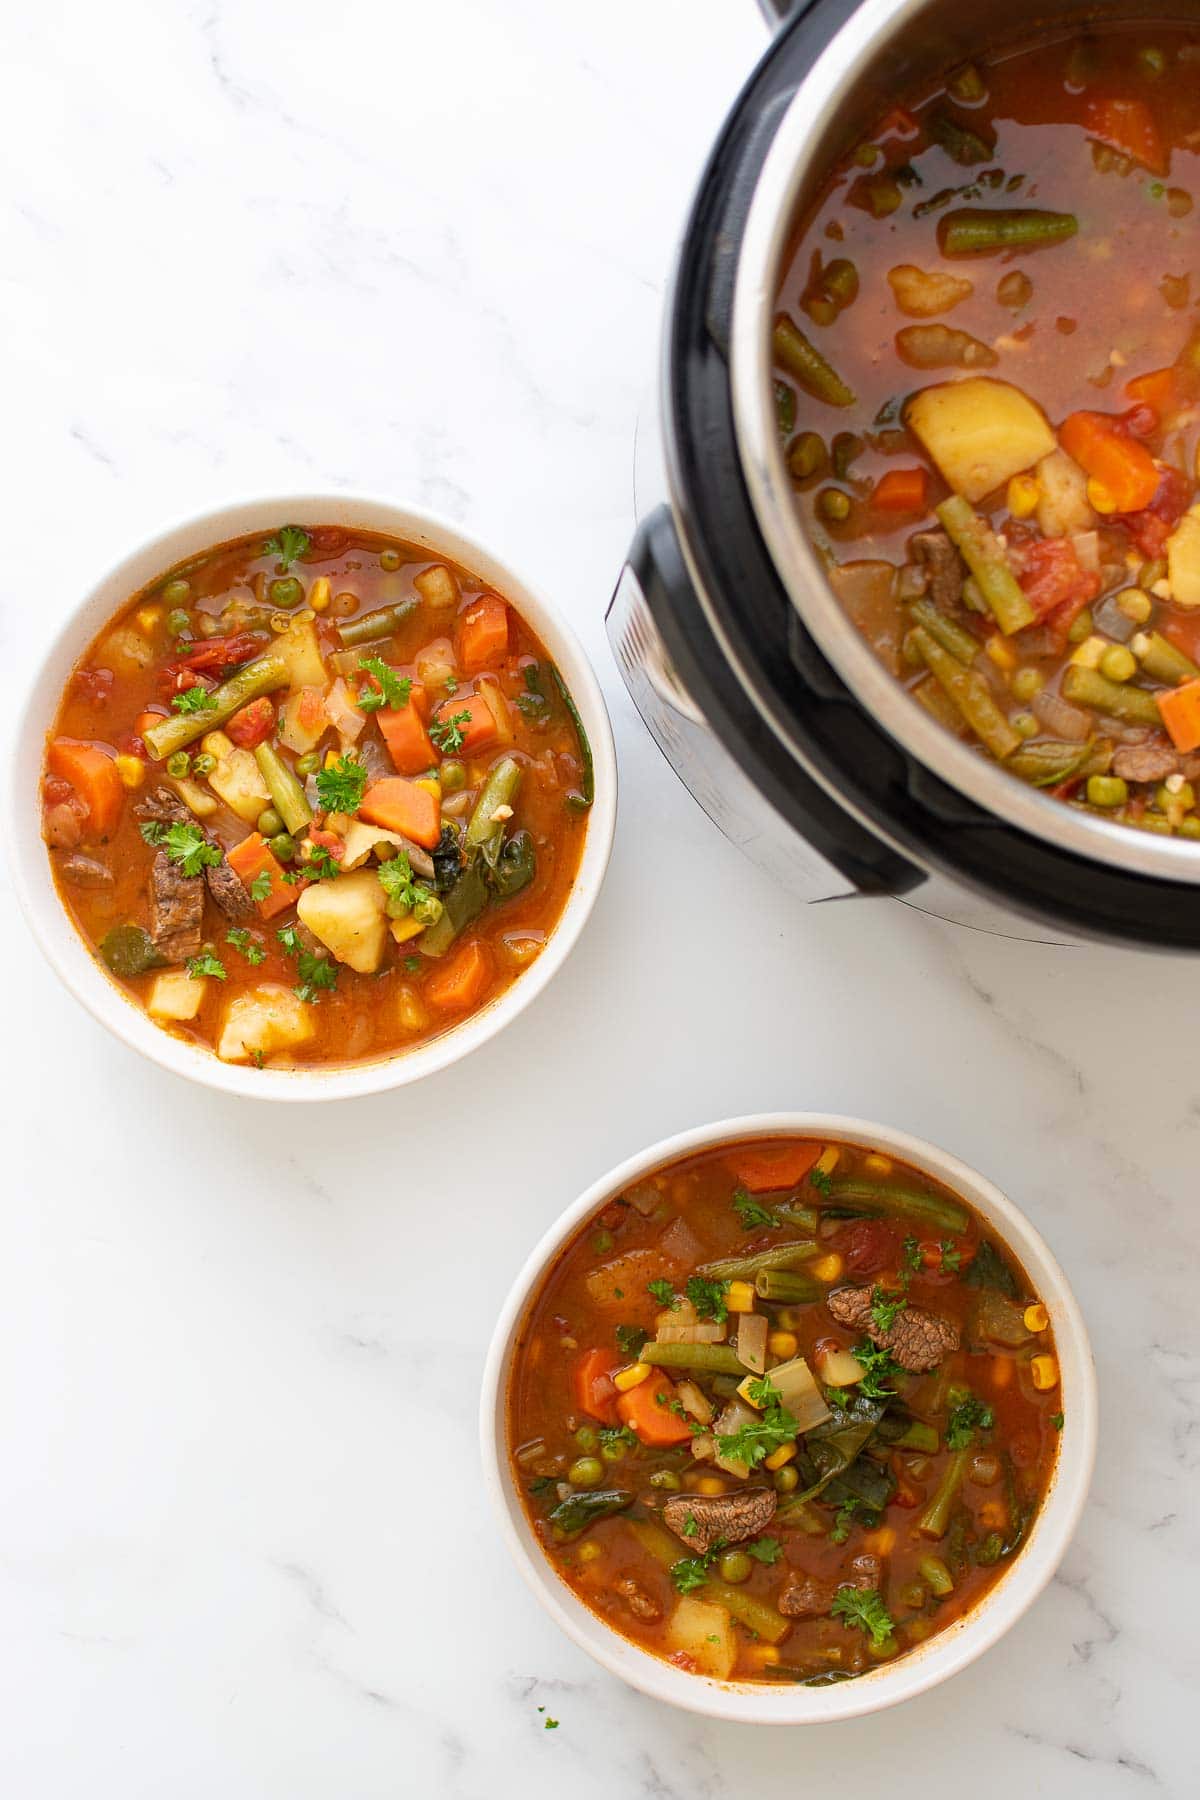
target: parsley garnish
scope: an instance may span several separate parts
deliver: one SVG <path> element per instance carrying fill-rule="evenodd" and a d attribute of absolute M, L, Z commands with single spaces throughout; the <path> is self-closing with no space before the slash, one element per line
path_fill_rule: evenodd
<path fill-rule="evenodd" d="M 894 1636 L 895 1625 L 878 1590 L 842 1586 L 838 1590 L 830 1610 L 833 1617 L 837 1618 L 848 1627 L 855 1627 L 869 1634 L 874 1647 L 880 1648 Z"/>
<path fill-rule="evenodd" d="M 814 1166 L 809 1177 L 810 1185 L 825 1197 L 829 1197 L 831 1193 L 831 1177 L 829 1173 Z"/>
<path fill-rule="evenodd" d="M 306 531 L 296 525 L 286 525 L 264 543 L 261 552 L 264 556 L 273 554 L 278 556 L 282 572 L 286 573 L 292 564 L 305 556 L 311 547 L 311 539 Z"/>
<path fill-rule="evenodd" d="M 722 1457 L 754 1467 L 776 1450 L 794 1441 L 798 1430 L 798 1420 L 780 1404 L 781 1395 L 767 1376 L 749 1386 L 748 1392 L 752 1401 L 762 1407 L 761 1415 L 745 1424 L 733 1433 L 716 1433 L 716 1443 Z"/>
<path fill-rule="evenodd" d="M 187 974 L 192 977 L 202 977 L 209 976 L 222 980 L 226 980 L 226 969 L 216 956 L 207 951 L 187 960 Z"/>
<path fill-rule="evenodd" d="M 782 1545 L 774 1536 L 767 1535 L 751 1542 L 745 1543 L 742 1547 L 752 1558 L 768 1566 L 774 1566 L 782 1553 Z"/>
<path fill-rule="evenodd" d="M 846 1387 L 827 1387 L 823 1392 L 827 1403 L 837 1410 L 843 1412 L 849 1407 L 851 1397 Z"/>
<path fill-rule="evenodd" d="M 1064 1426 L 1065 1421 L 1065 1417 L 1064 1413 L 1060 1411 L 1051 1416 L 1050 1423 L 1057 1431 L 1061 1432 Z"/>
<path fill-rule="evenodd" d="M 411 678 L 398 676 L 394 670 L 377 655 L 360 659 L 359 667 L 372 677 L 375 687 L 360 682 L 357 698 L 358 707 L 365 712 L 374 712 L 384 706 L 396 711 L 407 704 L 412 686 Z"/>
<path fill-rule="evenodd" d="M 551 1718 L 547 1716 L 544 1721 L 544 1729 L 549 1730 L 558 1729 L 560 1723 L 557 1719 Z"/>
<path fill-rule="evenodd" d="M 639 1447 L 640 1441 L 636 1433 L 627 1424 L 617 1427 L 601 1427 L 599 1434 L 599 1441 L 602 1446 L 611 1446 L 619 1444 L 634 1448 Z"/>
<path fill-rule="evenodd" d="M 460 684 L 454 675 L 449 674 L 445 677 L 443 685 L 448 695 L 452 695 L 456 693 Z"/>
<path fill-rule="evenodd" d="M 890 1378 L 902 1373 L 901 1367 L 886 1350 L 880 1349 L 865 1340 L 854 1347 L 852 1354 L 864 1369 L 864 1376 L 858 1384 L 858 1391 L 866 1397 L 884 1399 L 893 1397 L 896 1390 L 883 1384 Z"/>
<path fill-rule="evenodd" d="M 961 1252 L 958 1246 L 950 1240 L 942 1240 L 939 1245 L 941 1256 L 941 1267 L 943 1272 L 952 1273 L 958 1273 L 961 1262 Z"/>
<path fill-rule="evenodd" d="M 991 1407 L 971 1395 L 951 1409 L 945 1436 L 946 1447 L 952 1450 L 965 1449 L 973 1440 L 976 1428 L 987 1430 L 994 1426 L 994 1413 Z"/>
<path fill-rule="evenodd" d="M 263 869 L 259 874 L 255 876 L 249 887 L 249 892 L 252 899 L 258 903 L 269 898 L 272 892 L 272 879 L 269 870 Z"/>
<path fill-rule="evenodd" d="M 695 1537 L 698 1533 L 699 1527 L 693 1514 L 689 1512 L 685 1519 L 682 1530 L 682 1534 L 687 1537 Z"/>
<path fill-rule="evenodd" d="M 429 898 L 430 891 L 426 886 L 414 880 L 407 851 L 401 851 L 395 856 L 377 866 L 376 873 L 388 899 L 409 912 L 415 911 L 419 904 Z"/>
<path fill-rule="evenodd" d="M 689 1278 L 686 1285 L 686 1297 L 693 1304 L 700 1319 L 712 1319 L 715 1324 L 722 1324 L 727 1318 L 726 1294 L 730 1284 L 726 1281 L 711 1280 L 697 1275 Z"/>
<path fill-rule="evenodd" d="M 257 966 L 265 960 L 266 951 L 260 941 L 253 937 L 246 927 L 233 927 L 227 932 L 225 941 L 242 954 L 252 965 Z"/>
<path fill-rule="evenodd" d="M 282 945 L 286 953 L 290 955 L 298 955 L 303 948 L 303 944 L 296 924 L 292 923 L 278 929 L 276 933 L 277 939 Z"/>
<path fill-rule="evenodd" d="M 749 1231 L 765 1227 L 780 1229 L 782 1222 L 754 1199 L 745 1188 L 740 1187 L 734 1190 L 731 1201 L 732 1208 L 738 1215 L 745 1230 Z"/>
<path fill-rule="evenodd" d="M 888 1296 L 880 1287 L 875 1287 L 872 1294 L 871 1309 L 871 1317 L 876 1330 L 882 1335 L 886 1335 L 892 1328 L 899 1313 L 906 1309 L 908 1302 L 903 1296 Z"/>
<path fill-rule="evenodd" d="M 318 770 L 315 777 L 318 799 L 323 811 L 348 814 L 356 813 L 364 797 L 368 775 L 365 765 L 352 756 L 343 755 L 336 757 L 330 766 Z"/>
<path fill-rule="evenodd" d="M 422 968 L 424 959 L 419 956 L 411 955 L 404 958 L 403 965 L 407 973 L 418 973 Z"/>
<path fill-rule="evenodd" d="M 264 1053 L 261 1049 L 257 1049 L 252 1052 L 253 1060 L 257 1068 L 261 1069 L 264 1065 Z"/>
<path fill-rule="evenodd" d="M 672 1285 L 666 1278 L 658 1278 L 647 1283 L 647 1290 L 660 1307 L 678 1311 L 679 1301 L 675 1295 Z"/>
<path fill-rule="evenodd" d="M 645 1329 L 639 1326 L 622 1324 L 617 1326 L 615 1332 L 616 1344 L 621 1355 L 630 1359 L 635 1358 L 647 1340 L 649 1335 Z"/>
<path fill-rule="evenodd" d="M 303 870 L 303 877 L 318 880 L 336 879 L 341 873 L 340 865 L 327 846 L 312 843 L 310 839 L 308 851 L 304 861 Z"/>
<path fill-rule="evenodd" d="M 460 750 L 465 740 L 464 726 L 470 727 L 472 715 L 468 709 L 451 716 L 447 721 L 435 721 L 429 725 L 429 735 L 437 748 L 445 754 L 453 754 Z"/>
<path fill-rule="evenodd" d="M 171 707 L 179 714 L 195 714 L 216 708 L 216 703 L 207 689 L 199 684 L 173 696 L 171 700 Z"/>
<path fill-rule="evenodd" d="M 681 1559 L 670 1566 L 669 1575 L 678 1592 L 683 1596 L 705 1585 L 708 1569 L 728 1543 L 726 1539 L 718 1538 L 702 1556 Z"/>
<path fill-rule="evenodd" d="M 919 1242 L 914 1236 L 910 1235 L 903 1240 L 904 1271 L 908 1279 L 922 1267 L 922 1257 Z M 907 1287 L 907 1278 L 905 1284 Z"/>
<path fill-rule="evenodd" d="M 831 1542 L 838 1544 L 844 1544 L 849 1536 L 859 1504 L 859 1497 L 852 1495 L 846 1498 L 837 1509 L 834 1522 L 829 1534 Z"/>
<path fill-rule="evenodd" d="M 303 1002 L 316 1004 L 320 997 L 320 991 L 335 989 L 337 982 L 337 967 L 328 958 L 302 950 L 298 958 L 297 970 L 299 982 L 294 991 Z"/>
<path fill-rule="evenodd" d="M 171 860 L 178 862 L 185 877 L 198 876 L 205 866 L 216 866 L 222 862 L 222 852 L 218 847 L 210 843 L 199 826 L 189 822 L 177 822 L 166 826 L 156 821 L 148 821 L 140 826 L 142 837 L 149 845 L 162 848 Z"/>

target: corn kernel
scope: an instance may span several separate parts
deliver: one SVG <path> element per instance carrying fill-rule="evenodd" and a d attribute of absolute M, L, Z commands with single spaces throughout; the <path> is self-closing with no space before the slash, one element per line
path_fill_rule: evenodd
<path fill-rule="evenodd" d="M 810 1271 L 816 1280 L 829 1283 L 838 1279 L 844 1268 L 843 1259 L 839 1253 L 831 1252 L 808 1265 Z"/>
<path fill-rule="evenodd" d="M 1008 484 L 1006 499 L 1009 512 L 1015 519 L 1024 519 L 1030 517 L 1036 509 L 1041 493 L 1040 485 L 1036 478 L 1026 474 L 1013 477 Z"/>
<path fill-rule="evenodd" d="M 725 1483 L 716 1477 L 707 1476 L 702 1478 L 696 1483 L 695 1491 L 702 1495 L 711 1497 L 722 1495 L 726 1492 Z"/>
<path fill-rule="evenodd" d="M 1107 641 L 1098 635 L 1092 634 L 1087 637 L 1074 650 L 1070 660 L 1075 665 L 1094 670 L 1098 669 L 1102 658 L 1108 646 Z"/>
<path fill-rule="evenodd" d="M 864 1166 L 870 1173 L 885 1177 L 893 1173 L 894 1165 L 892 1159 L 879 1153 L 871 1153 L 864 1158 Z"/>
<path fill-rule="evenodd" d="M 764 1467 L 773 1472 L 783 1467 L 797 1456 L 797 1447 L 795 1443 L 784 1445 L 764 1459 Z"/>
<path fill-rule="evenodd" d="M 407 917 L 390 920 L 390 928 L 394 941 L 398 944 L 403 944 L 420 934 L 426 928 L 410 915 Z"/>
<path fill-rule="evenodd" d="M 593 1539 L 585 1539 L 577 1553 L 578 1562 L 585 1565 L 597 1561 L 603 1554 L 602 1546 Z"/>
<path fill-rule="evenodd" d="M 619 1392 L 626 1392 L 639 1385 L 647 1379 L 652 1372 L 651 1365 L 639 1362 L 627 1367 L 613 1376 L 613 1383 Z"/>
<path fill-rule="evenodd" d="M 324 768 L 329 769 L 335 766 L 341 758 L 342 752 L 331 749 L 326 751 L 324 759 Z"/>
<path fill-rule="evenodd" d="M 998 1389 L 1002 1389 L 1008 1386 L 1011 1380 L 1013 1367 L 1012 1360 L 1008 1358 L 994 1355 L 991 1360 L 991 1381 L 993 1386 Z"/>
<path fill-rule="evenodd" d="M 147 635 L 152 634 L 163 617 L 163 609 L 159 606 L 147 606 L 140 609 L 135 616 L 139 630 Z"/>
<path fill-rule="evenodd" d="M 414 785 L 430 794 L 437 801 L 441 801 L 441 783 L 434 777 L 424 777 L 417 780 Z"/>
<path fill-rule="evenodd" d="M 1013 672 L 1018 665 L 1018 657 L 1013 647 L 1005 637 L 999 633 L 993 633 L 988 639 L 985 647 L 987 655 L 994 665 L 1007 673 Z"/>
<path fill-rule="evenodd" d="M 782 1359 L 789 1359 L 796 1354 L 798 1347 L 798 1339 L 794 1332 L 783 1330 L 769 1332 L 767 1346 L 771 1354 Z"/>
<path fill-rule="evenodd" d="M 1028 1331 L 1036 1333 L 1044 1332 L 1049 1326 L 1049 1317 L 1047 1309 L 1041 1303 L 1033 1303 L 1025 1309 L 1023 1316 L 1023 1323 Z"/>
<path fill-rule="evenodd" d="M 1094 478 L 1089 478 L 1087 484 L 1087 497 L 1095 511 L 1102 514 L 1112 514 L 1118 510 L 1115 498 L 1103 484 Z"/>
<path fill-rule="evenodd" d="M 750 1652 L 751 1660 L 761 1666 L 774 1666 L 779 1664 L 781 1660 L 781 1654 L 777 1647 L 770 1645 L 756 1645 L 751 1647 Z"/>
<path fill-rule="evenodd" d="M 726 1309 L 731 1313 L 747 1313 L 755 1311 L 755 1287 L 748 1281 L 733 1280 L 729 1284 L 725 1299 Z"/>
<path fill-rule="evenodd" d="M 327 577 L 321 576 L 314 581 L 308 596 L 308 606 L 315 613 L 322 613 L 329 607 L 331 599 L 331 584 Z"/>
<path fill-rule="evenodd" d="M 883 1526 L 865 1536 L 864 1546 L 873 1553 L 882 1556 L 890 1555 L 897 1541 L 897 1531 L 892 1526 Z"/>
<path fill-rule="evenodd" d="M 1057 1362 L 1053 1356 L 1046 1354 L 1033 1357 L 1030 1367 L 1033 1384 L 1036 1390 L 1044 1392 L 1052 1389 L 1058 1385 L 1059 1373 Z"/>
<path fill-rule="evenodd" d="M 815 1165 L 816 1171 L 824 1175 L 831 1175 L 836 1168 L 840 1159 L 840 1148 L 831 1145 L 824 1150 Z"/>
<path fill-rule="evenodd" d="M 120 754 L 113 759 L 123 786 L 128 789 L 136 789 L 144 781 L 146 769 L 143 760 L 135 755 Z"/>
<path fill-rule="evenodd" d="M 404 985 L 398 991 L 398 1016 L 401 1027 L 405 1030 L 414 1032 L 424 1029 L 429 1021 L 429 1017 L 414 988 Z"/>
<path fill-rule="evenodd" d="M 764 1402 L 753 1397 L 752 1390 L 763 1378 L 754 1374 L 747 1374 L 738 1385 L 736 1391 L 739 1397 L 747 1404 L 761 1410 Z"/>

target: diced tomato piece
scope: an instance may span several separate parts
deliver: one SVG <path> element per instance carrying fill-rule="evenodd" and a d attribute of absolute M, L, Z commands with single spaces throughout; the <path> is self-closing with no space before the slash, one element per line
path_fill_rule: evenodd
<path fill-rule="evenodd" d="M 497 735 L 496 719 L 483 693 L 466 697 L 454 696 L 442 703 L 436 710 L 435 717 L 439 725 L 448 726 L 452 724 L 463 735 L 458 750 L 447 749 L 446 755 L 474 755 L 492 743 Z"/>
<path fill-rule="evenodd" d="M 218 675 L 223 672 L 237 667 L 261 653 L 269 641 L 264 635 L 247 632 L 224 637 L 214 637 L 197 643 L 162 666 L 162 671 L 185 671 Z"/>
<path fill-rule="evenodd" d="M 52 804 L 61 804 L 69 800 L 73 792 L 70 782 L 54 775 L 47 775 L 43 783 L 43 792 L 45 800 Z"/>
<path fill-rule="evenodd" d="M 1179 404 L 1180 397 L 1177 373 L 1173 367 L 1166 367 L 1134 378 L 1125 384 L 1125 392 L 1133 400 L 1151 409 L 1160 420 L 1175 410 Z"/>
<path fill-rule="evenodd" d="M 334 554 L 342 548 L 347 540 L 347 533 L 341 528 L 326 526 L 309 528 L 309 536 L 313 549 L 326 555 Z"/>
<path fill-rule="evenodd" d="M 1073 542 L 1066 538 L 1037 541 L 1023 548 L 1020 584 L 1039 620 L 1045 620 L 1060 607 L 1078 601 L 1081 608 L 1099 592 L 1099 578 L 1095 571 L 1086 571 L 1080 566 Z"/>
<path fill-rule="evenodd" d="M 1179 470 L 1167 466 L 1160 473 L 1159 487 L 1149 506 L 1139 512 L 1116 515 L 1120 523 L 1125 525 L 1141 553 L 1149 559 L 1157 558 L 1188 506 L 1191 493 L 1190 484 Z"/>
<path fill-rule="evenodd" d="M 834 1248 L 842 1255 L 848 1272 L 857 1275 L 873 1274 L 897 1263 L 900 1240 L 899 1230 L 894 1224 L 882 1219 L 864 1219 L 849 1223 L 831 1239 Z"/>
<path fill-rule="evenodd" d="M 121 734 L 113 741 L 118 754 L 135 756 L 143 760 L 148 760 L 148 754 L 143 740 L 140 735 L 135 732 L 126 732 Z"/>
<path fill-rule="evenodd" d="M 223 729 L 236 746 L 252 749 L 264 741 L 271 733 L 275 720 L 275 710 L 271 699 L 264 695 L 250 702 L 231 717 Z"/>
<path fill-rule="evenodd" d="M 1140 99 L 1090 96 L 1085 106 L 1085 123 L 1088 133 L 1160 176 L 1168 174 L 1170 158 L 1150 105 Z"/>
<path fill-rule="evenodd" d="M 615 1425 L 617 1421 L 616 1402 L 616 1390 L 612 1380 L 612 1374 L 620 1364 L 611 1352 L 596 1347 L 585 1352 L 576 1364 L 572 1373 L 572 1390 L 575 1409 L 606 1425 Z"/>
<path fill-rule="evenodd" d="M 310 825 L 308 832 L 309 840 L 318 847 L 326 850 L 334 861 L 340 861 L 345 849 L 344 839 L 337 834 L 324 828 Z"/>
<path fill-rule="evenodd" d="M 1195 663 L 1200 663 L 1200 614 L 1193 613 L 1189 614 L 1172 613 L 1164 614 L 1156 623 L 1163 636 Z"/>
<path fill-rule="evenodd" d="M 72 677 L 72 685 L 74 693 L 88 704 L 94 706 L 102 706 L 106 704 L 111 694 L 115 680 L 114 672 L 106 668 L 76 670 Z"/>
<path fill-rule="evenodd" d="M 457 629 L 457 645 L 459 662 L 465 674 L 472 675 L 497 666 L 507 654 L 509 629 L 509 614 L 507 604 L 496 595 L 485 594 L 469 605 L 459 617 Z"/>

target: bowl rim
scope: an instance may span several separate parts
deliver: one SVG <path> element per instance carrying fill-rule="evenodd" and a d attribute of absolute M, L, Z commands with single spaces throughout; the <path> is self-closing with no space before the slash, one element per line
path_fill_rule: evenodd
<path fill-rule="evenodd" d="M 527 1584 L 565 1634 L 605 1668 L 648 1696 L 710 1718 L 757 1724 L 809 1724 L 851 1718 L 885 1709 L 926 1691 L 967 1667 L 1011 1628 L 1050 1582 L 1071 1540 L 1087 1501 L 1096 1453 L 1098 1406 L 1095 1370 L 1086 1325 L 1064 1273 L 1036 1227 L 992 1182 L 948 1151 L 896 1128 L 845 1114 L 781 1111 L 734 1117 L 686 1129 L 637 1152 L 600 1177 L 547 1228 L 518 1272 L 501 1309 L 485 1362 L 480 1401 L 480 1440 L 484 1482 L 505 1542 Z M 1064 1424 L 1049 1488 L 1015 1563 L 971 1612 L 924 1644 L 856 1679 L 823 1690 L 721 1681 L 681 1671 L 623 1637 L 581 1602 L 547 1559 L 529 1528 L 509 1471 L 506 1438 L 507 1393 L 515 1336 L 532 1293 L 568 1239 L 596 1209 L 639 1178 L 668 1162 L 728 1142 L 786 1135 L 822 1136 L 897 1155 L 962 1194 L 1013 1249 L 1051 1312 L 1062 1377 Z"/>
<path fill-rule="evenodd" d="M 617 803 L 617 761 L 608 709 L 594 669 L 573 627 L 556 606 L 483 543 L 435 512 L 361 490 L 281 490 L 229 498 L 174 520 L 146 534 L 86 585 L 35 662 L 16 726 L 15 744 L 30 743 L 44 744 L 71 668 L 108 619 L 147 582 L 193 553 L 287 521 L 303 525 L 331 524 L 383 533 L 443 555 L 493 587 L 524 616 L 561 668 L 588 732 L 595 772 L 595 793 L 576 879 L 540 956 L 499 997 L 421 1046 L 365 1063 L 275 1071 L 229 1063 L 158 1026 L 100 967 L 56 893 L 39 824 L 38 782 L 29 778 L 28 760 L 13 756 L 4 795 L 13 888 L 36 944 L 66 988 L 102 1026 L 157 1065 L 203 1086 L 247 1098 L 298 1103 L 356 1097 L 403 1087 L 452 1065 L 493 1038 L 544 991 L 579 940 L 603 884 L 614 839 Z"/>

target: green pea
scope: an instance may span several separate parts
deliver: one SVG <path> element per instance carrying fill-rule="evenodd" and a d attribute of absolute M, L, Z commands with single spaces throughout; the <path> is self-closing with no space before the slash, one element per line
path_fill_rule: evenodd
<path fill-rule="evenodd" d="M 1154 610 L 1154 604 L 1150 594 L 1137 587 L 1131 587 L 1122 591 L 1117 597 L 1116 604 L 1125 616 L 1137 624 L 1145 624 L 1149 622 Z"/>
<path fill-rule="evenodd" d="M 1029 712 L 1021 712 L 1014 715 L 1010 721 L 1013 727 L 1022 738 L 1027 739 L 1037 735 L 1041 727 L 1035 715 Z"/>
<path fill-rule="evenodd" d="M 1067 634 L 1069 642 L 1076 644 L 1081 643 L 1093 632 L 1093 617 L 1090 609 L 1084 609 L 1071 624 Z"/>
<path fill-rule="evenodd" d="M 322 759 L 319 752 L 313 751 L 300 756 L 297 761 L 296 766 L 297 773 L 302 779 L 316 773 L 321 766 Z"/>
<path fill-rule="evenodd" d="M 623 1461 L 627 1453 L 627 1447 L 623 1439 L 617 1438 L 604 1443 L 600 1449 L 600 1455 L 605 1462 L 616 1463 Z"/>
<path fill-rule="evenodd" d="M 1124 644 L 1112 644 L 1103 651 L 1100 661 L 1100 672 L 1110 680 L 1120 683 L 1126 682 L 1137 672 L 1138 664 L 1133 652 Z"/>
<path fill-rule="evenodd" d="M 186 778 L 191 770 L 191 759 L 187 751 L 178 751 L 169 756 L 166 761 L 166 767 L 168 775 L 177 780 Z"/>
<path fill-rule="evenodd" d="M 603 1464 L 594 1456 L 585 1456 L 572 1463 L 567 1472 L 567 1480 L 574 1486 L 587 1489 L 599 1486 L 604 1478 Z"/>
<path fill-rule="evenodd" d="M 269 847 L 277 860 L 285 864 L 293 862 L 296 856 L 296 846 L 294 838 L 285 831 L 272 837 L 269 841 Z"/>
<path fill-rule="evenodd" d="M 189 581 L 183 578 L 173 578 L 166 583 L 161 591 L 161 598 L 168 607 L 176 608 L 184 606 L 190 597 L 191 590 Z"/>
<path fill-rule="evenodd" d="M 198 777 L 204 777 L 210 774 L 216 766 L 216 758 L 207 752 L 201 752 L 193 758 L 192 767 L 193 773 Z"/>
<path fill-rule="evenodd" d="M 842 523 L 849 517 L 851 510 L 851 502 L 849 496 L 837 488 L 828 487 L 822 490 L 817 501 L 817 508 L 823 518 L 834 523 Z"/>
<path fill-rule="evenodd" d="M 679 1491 L 682 1485 L 679 1476 L 671 1470 L 657 1470 L 650 1475 L 649 1482 L 652 1487 L 666 1491 Z"/>
<path fill-rule="evenodd" d="M 1181 820 L 1179 826 L 1179 834 L 1191 840 L 1200 839 L 1200 817 L 1194 813 L 1190 813 Z"/>
<path fill-rule="evenodd" d="M 402 560 L 400 552 L 389 547 L 380 553 L 379 562 L 381 569 L 387 572 L 394 572 L 400 568 Z"/>
<path fill-rule="evenodd" d="M 256 829 L 265 839 L 271 839 L 283 833 L 285 829 L 283 821 L 278 812 L 272 807 L 268 807 L 261 812 L 256 821 Z"/>
<path fill-rule="evenodd" d="M 1128 786 L 1124 779 L 1117 777 L 1094 775 L 1088 778 L 1086 792 L 1089 805 L 1111 808 L 1123 805 L 1128 797 Z"/>
<path fill-rule="evenodd" d="M 439 781 L 444 792 L 452 793 L 461 790 L 466 784 L 467 775 L 464 763 L 454 758 L 441 763 L 439 774 Z"/>
<path fill-rule="evenodd" d="M 593 1236 L 590 1247 L 594 1253 L 602 1255 L 612 1249 L 615 1241 L 612 1233 L 606 1229 L 602 1229 Z"/>
<path fill-rule="evenodd" d="M 727 1550 L 720 1556 L 718 1565 L 721 1578 L 731 1584 L 740 1584 L 749 1579 L 753 1568 L 752 1558 L 742 1550 Z"/>
<path fill-rule="evenodd" d="M 579 1449 L 586 1452 L 594 1452 L 599 1444 L 599 1435 L 596 1429 L 589 1425 L 582 1425 L 574 1433 L 574 1440 Z"/>
<path fill-rule="evenodd" d="M 791 1465 L 786 1465 L 773 1473 L 773 1483 L 777 1492 L 786 1494 L 795 1490 L 799 1479 L 797 1471 Z"/>
<path fill-rule="evenodd" d="M 1027 704 L 1044 687 L 1044 678 L 1038 670 L 1030 666 L 1024 666 L 1017 669 L 1012 677 L 1011 688 L 1014 697 L 1019 701 Z"/>
<path fill-rule="evenodd" d="M 191 632 L 191 620 L 190 615 L 186 610 L 177 608 L 169 612 L 166 619 L 166 627 L 169 635 L 175 638 L 183 636 Z"/>
<path fill-rule="evenodd" d="M 269 585 L 268 594 L 272 605 L 287 610 L 297 607 L 304 600 L 304 587 L 298 578 L 288 576 L 274 579 Z"/>

